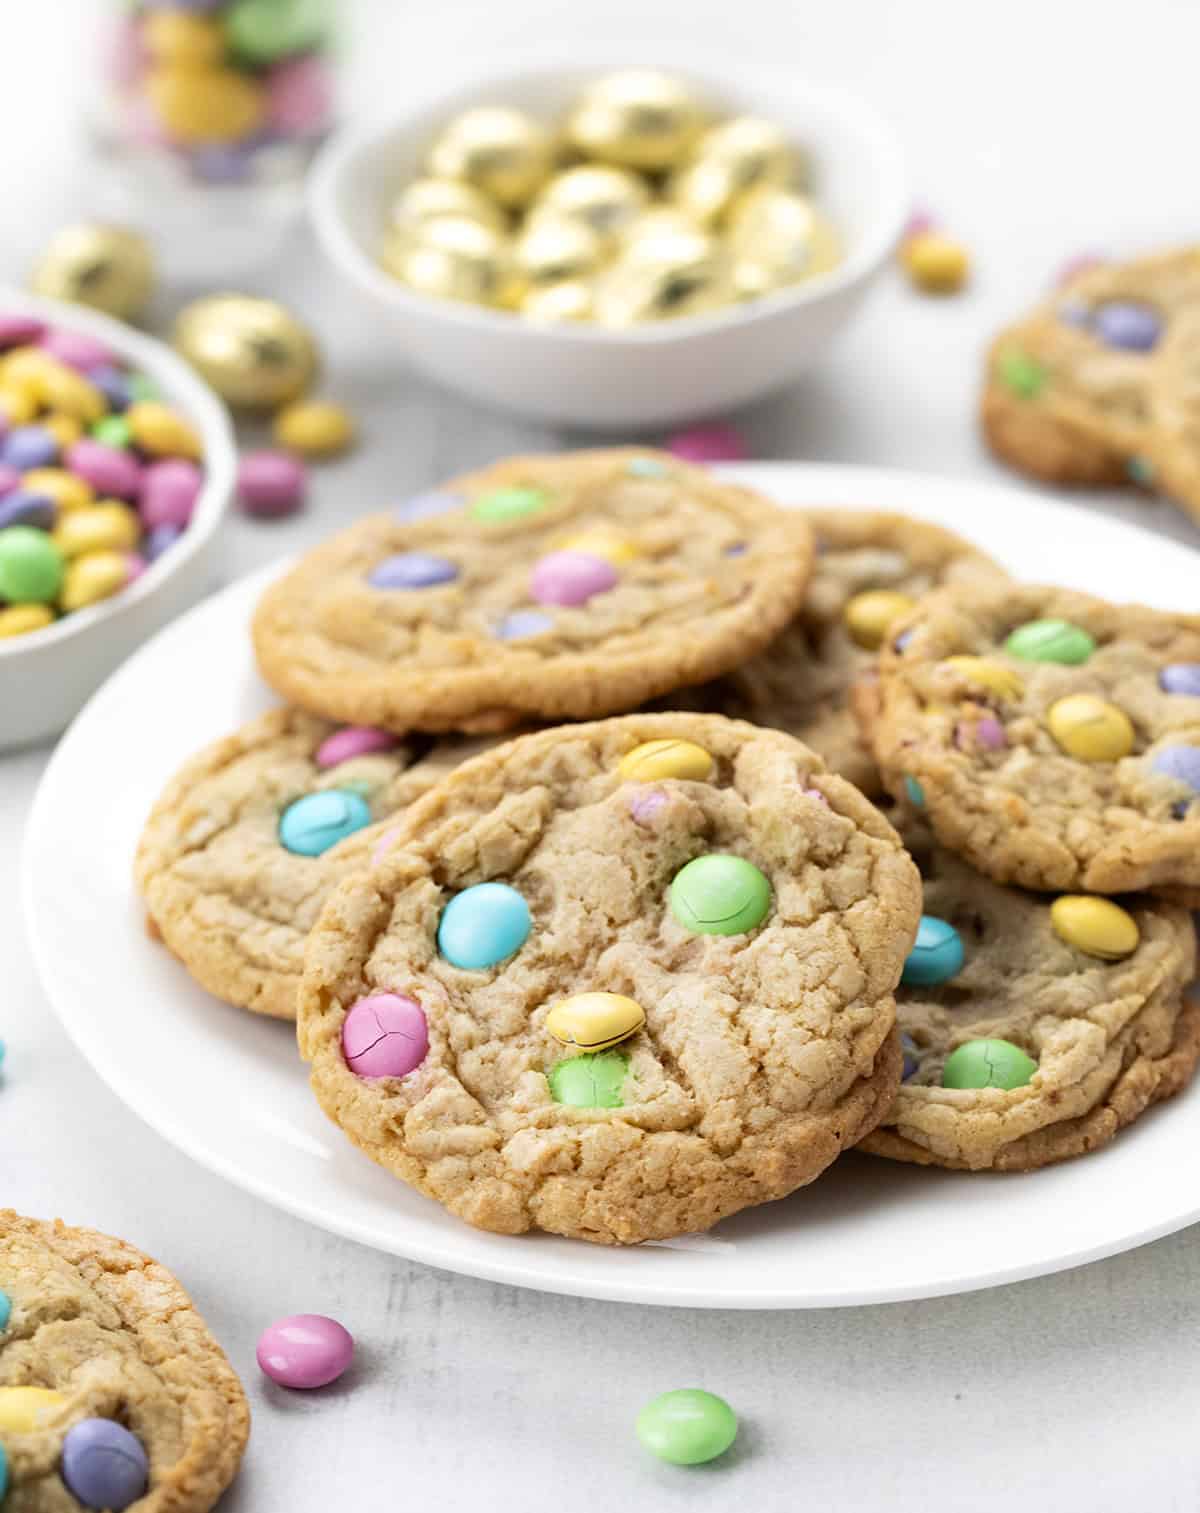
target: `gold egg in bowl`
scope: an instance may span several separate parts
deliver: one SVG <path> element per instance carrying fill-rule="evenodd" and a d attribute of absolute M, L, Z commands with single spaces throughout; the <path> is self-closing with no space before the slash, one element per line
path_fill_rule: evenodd
<path fill-rule="evenodd" d="M 675 75 L 653 69 L 627 69 L 601 76 L 585 87 L 567 122 L 566 133 L 571 146 L 583 156 L 602 163 L 649 172 L 667 171 L 681 163 L 705 124 L 702 108 L 690 85 Z"/>
<path fill-rule="evenodd" d="M 447 217 L 475 220 L 499 233 L 508 231 L 508 217 L 497 203 L 469 184 L 455 180 L 423 177 L 412 181 L 399 194 L 391 205 L 387 218 L 389 228 L 393 231 L 408 233 L 431 220 Z"/>
<path fill-rule="evenodd" d="M 428 221 L 411 234 L 397 233 L 385 246 L 381 261 L 384 269 L 419 293 L 442 299 L 485 305 L 508 305 L 515 296 L 515 281 L 512 257 L 506 239 L 478 221 L 448 217 Z"/>
<path fill-rule="evenodd" d="M 172 339 L 177 350 L 227 402 L 235 407 L 258 410 L 273 409 L 299 396 L 309 387 L 320 363 L 317 346 L 309 330 L 285 306 L 268 299 L 232 293 L 204 297 L 186 306 L 176 321 Z"/>
<path fill-rule="evenodd" d="M 689 162 L 674 175 L 667 189 L 668 198 L 702 222 L 713 225 L 725 217 L 740 195 L 767 183 L 786 188 L 800 177 L 800 152 L 776 123 L 758 117 L 742 116 L 712 127 L 702 135 Z"/>
<path fill-rule="evenodd" d="M 828 221 L 805 195 L 765 186 L 749 193 L 737 207 L 730 221 L 729 245 L 735 268 L 735 281 L 740 297 L 750 299 L 826 272 L 837 266 L 841 257 L 839 239 Z"/>
<path fill-rule="evenodd" d="M 459 114 L 444 127 L 429 152 L 428 168 L 433 177 L 462 181 L 476 188 L 505 208 L 516 209 L 527 204 L 550 176 L 555 159 L 555 143 L 550 131 L 529 112 L 506 106 L 480 106 Z"/>
<path fill-rule="evenodd" d="M 595 271 L 601 261 L 602 245 L 600 237 L 585 222 L 564 217 L 545 215 L 533 219 L 514 243 L 513 256 L 518 277 L 534 287 L 556 284 L 586 278 Z"/>
<path fill-rule="evenodd" d="M 83 224 L 67 227 L 56 234 L 36 264 L 29 280 L 30 289 L 37 294 L 87 306 L 123 320 L 134 320 L 144 312 L 155 292 L 157 277 L 154 255 L 147 240 L 137 232 L 115 225 Z"/>
<path fill-rule="evenodd" d="M 715 238 L 698 228 L 679 228 L 648 232 L 629 241 L 611 267 L 596 281 L 596 318 L 604 325 L 620 327 L 705 313 L 730 302 L 733 297 L 731 268 L 725 247 Z"/>
<path fill-rule="evenodd" d="M 521 301 L 520 313 L 528 319 L 544 323 L 573 323 L 591 321 L 594 316 L 594 299 L 591 285 L 583 280 L 572 280 L 530 289 Z"/>
<path fill-rule="evenodd" d="M 547 183 L 530 209 L 530 219 L 544 215 L 563 217 L 583 221 L 600 237 L 607 241 L 620 235 L 650 202 L 650 188 L 642 177 L 627 170 L 599 164 L 581 164 L 558 174 Z"/>

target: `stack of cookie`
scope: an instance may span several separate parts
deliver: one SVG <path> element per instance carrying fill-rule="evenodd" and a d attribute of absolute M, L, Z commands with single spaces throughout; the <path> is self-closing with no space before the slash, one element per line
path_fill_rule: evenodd
<path fill-rule="evenodd" d="M 788 511 L 656 452 L 628 449 L 508 461 L 355 526 L 307 556 L 263 597 L 253 631 L 262 673 L 290 703 L 199 755 L 172 783 L 149 818 L 137 875 L 154 927 L 197 980 L 230 1003 L 296 1020 L 320 1106 L 367 1155 L 471 1223 L 510 1234 L 533 1228 L 614 1244 L 691 1232 L 810 1182 L 853 1144 L 890 1157 L 964 1167 L 1027 1167 L 1090 1148 L 1187 1079 L 1200 1043 L 1182 1000 L 1192 967 L 1191 923 L 1178 900 L 1043 896 L 1023 889 L 1187 890 L 1193 820 L 1176 818 L 1182 780 L 1129 751 L 1128 803 L 1146 813 L 1145 835 L 1108 786 L 1122 762 L 1073 754 L 1065 730 L 1105 742 L 1085 717 L 1063 721 L 1056 705 L 1107 688 L 1143 738 L 1200 712 L 1200 692 L 1167 694 L 1150 667 L 1200 659 L 1200 636 L 1179 620 L 1136 611 L 1140 652 L 1130 653 L 1123 611 L 1022 598 L 998 566 L 952 533 L 894 515 Z M 1076 871 L 1029 861 L 1061 852 L 1090 859 Z M 1055 637 L 1090 656 L 1054 663 Z"/>

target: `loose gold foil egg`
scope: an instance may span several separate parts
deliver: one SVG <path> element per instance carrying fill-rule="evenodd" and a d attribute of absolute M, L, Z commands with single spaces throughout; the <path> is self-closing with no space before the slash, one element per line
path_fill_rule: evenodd
<path fill-rule="evenodd" d="M 601 323 L 613 326 L 626 326 L 646 321 L 669 319 L 705 313 L 733 300 L 730 264 L 724 246 L 704 231 L 685 227 L 647 232 L 629 241 L 611 267 L 596 281 L 596 317 Z"/>
<path fill-rule="evenodd" d="M 54 237 L 31 274 L 30 287 L 36 293 L 97 309 L 121 319 L 130 320 L 141 314 L 152 299 L 156 282 L 155 260 L 149 244 L 143 236 L 122 227 L 88 224 L 65 228 Z"/>
<path fill-rule="evenodd" d="M 674 175 L 668 187 L 668 197 L 702 223 L 716 224 L 726 216 L 740 195 L 765 184 L 787 187 L 796 177 L 799 157 L 784 132 L 770 121 L 744 115 L 712 128 L 701 137 L 689 162 Z"/>
<path fill-rule="evenodd" d="M 382 262 L 386 270 L 418 292 L 434 297 L 486 305 L 509 305 L 519 293 L 510 251 L 505 239 L 478 221 L 447 217 L 429 221 L 410 235 L 398 234 L 385 245 Z"/>
<path fill-rule="evenodd" d="M 202 298 L 185 307 L 178 317 L 172 338 L 177 349 L 229 404 L 250 409 L 272 409 L 300 396 L 310 385 L 320 361 L 312 334 L 285 307 L 271 300 L 231 293 Z"/>
<path fill-rule="evenodd" d="M 689 86 L 679 78 L 657 70 L 631 69 L 605 75 L 587 86 L 567 122 L 566 133 L 571 145 L 586 157 L 607 164 L 650 172 L 666 171 L 680 164 L 702 131 L 703 113 Z"/>
<path fill-rule="evenodd" d="M 599 265 L 602 253 L 602 240 L 585 222 L 547 214 L 533 219 L 515 242 L 513 253 L 518 276 L 533 288 L 588 278 Z"/>
<path fill-rule="evenodd" d="M 429 156 L 429 169 L 434 177 L 467 182 L 506 208 L 521 208 L 531 200 L 551 174 L 555 150 L 553 138 L 544 126 L 528 113 L 511 107 L 474 107 L 450 121 L 434 143 Z"/>
<path fill-rule="evenodd" d="M 577 323 L 592 320 L 594 312 L 593 293 L 590 284 L 581 280 L 546 285 L 532 289 L 524 296 L 520 306 L 521 314 L 530 320 L 547 323 Z"/>
<path fill-rule="evenodd" d="M 530 219 L 544 216 L 566 217 L 584 222 L 601 239 L 608 241 L 621 235 L 649 202 L 650 195 L 645 180 L 627 170 L 596 164 L 585 164 L 571 168 L 551 179 L 541 192 L 530 211 Z"/>
<path fill-rule="evenodd" d="M 836 232 L 806 196 L 798 193 L 767 186 L 751 191 L 736 208 L 730 220 L 729 245 L 734 264 L 734 279 L 739 296 L 748 299 L 833 269 L 841 259 L 840 247 Z"/>
<path fill-rule="evenodd" d="M 389 227 L 395 231 L 410 233 L 428 221 L 449 216 L 477 221 L 500 234 L 508 230 L 508 216 L 495 202 L 469 184 L 460 181 L 425 177 L 408 184 L 394 202 L 388 216 Z"/>

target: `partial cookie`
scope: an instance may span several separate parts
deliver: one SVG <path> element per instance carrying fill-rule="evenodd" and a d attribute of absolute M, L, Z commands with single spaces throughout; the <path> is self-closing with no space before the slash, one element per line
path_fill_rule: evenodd
<path fill-rule="evenodd" d="M 1184 908 L 1142 896 L 1112 900 L 1082 895 L 1040 896 L 990 882 L 939 846 L 909 840 L 923 872 L 925 917 L 896 996 L 905 1054 L 904 1082 L 890 1111 L 861 1148 L 894 1159 L 973 1170 L 1028 1170 L 1099 1148 L 1153 1104 L 1178 1092 L 1192 1076 L 1200 1050 L 1200 1004 L 1183 998 L 1195 968 L 1195 931 Z"/>
<path fill-rule="evenodd" d="M 712 715 L 640 715 L 526 735 L 464 765 L 411 809 L 392 848 L 374 870 L 347 880 L 329 902 L 309 942 L 298 1035 L 321 1107 L 367 1155 L 472 1224 L 510 1234 L 534 1228 L 605 1243 L 630 1243 L 705 1229 L 738 1209 L 783 1196 L 810 1181 L 877 1122 L 899 1083 L 893 992 L 919 916 L 919 876 L 893 830 L 863 797 L 790 737 Z"/>
<path fill-rule="evenodd" d="M 0 1210 L 0 1439 L 9 1477 L 4 1513 L 77 1513 L 81 1507 L 130 1507 L 134 1513 L 208 1513 L 235 1476 L 249 1435 L 249 1409 L 239 1380 L 181 1286 L 169 1272 L 127 1243 L 89 1230 L 23 1218 L 11 1210 Z"/>
<path fill-rule="evenodd" d="M 982 406 L 984 432 L 996 453 L 1021 470 L 1056 483 L 1109 484 L 1124 482 L 1151 483 L 1160 446 L 1154 439 L 1158 423 L 1150 395 L 1159 344 L 1171 323 L 1200 307 L 1200 252 L 1185 250 L 1088 269 L 1040 304 L 1032 314 L 999 334 L 989 353 Z"/>
<path fill-rule="evenodd" d="M 253 640 L 267 682 L 298 704 L 328 717 L 400 729 L 493 731 L 508 729 L 530 718 L 577 718 L 622 711 L 677 687 L 718 674 L 763 647 L 799 606 L 811 570 L 813 537 L 802 519 L 678 459 L 647 451 L 615 450 L 512 459 L 451 483 L 444 492 L 410 501 L 391 516 L 369 517 L 310 554 L 264 596 L 255 618 Z"/>
<path fill-rule="evenodd" d="M 477 742 L 407 740 L 366 728 L 340 728 L 295 709 L 281 708 L 262 716 L 193 757 L 169 784 L 151 813 L 139 845 L 135 872 L 152 923 L 167 945 L 202 986 L 229 1003 L 278 1018 L 293 1019 L 306 938 L 331 890 L 346 876 L 367 862 L 394 817 L 464 757 L 481 749 Z"/>
<path fill-rule="evenodd" d="M 947 530 L 903 515 L 830 509 L 805 512 L 819 544 L 816 566 L 804 606 L 771 645 L 718 680 L 665 701 L 682 708 L 698 707 L 785 731 L 816 750 L 831 769 L 871 796 L 882 790 L 874 760 L 862 739 L 848 700 L 854 681 L 872 672 L 889 620 L 903 614 L 938 586 L 1006 578 L 1002 569 L 975 547 Z"/>
<path fill-rule="evenodd" d="M 880 712 L 874 731 L 875 753 L 890 793 L 926 816 L 939 840 L 993 879 L 1038 889 L 1115 893 L 1145 889 L 1193 890 L 1200 886 L 1200 667 L 1200 617 L 1170 614 L 1135 605 L 1115 605 L 1068 590 L 1016 585 L 943 592 L 904 622 L 881 657 Z"/>
<path fill-rule="evenodd" d="M 1172 321 L 1162 341 L 1151 372 L 1149 400 L 1152 423 L 1149 454 L 1157 487 L 1200 521 L 1200 306 L 1181 313 Z"/>

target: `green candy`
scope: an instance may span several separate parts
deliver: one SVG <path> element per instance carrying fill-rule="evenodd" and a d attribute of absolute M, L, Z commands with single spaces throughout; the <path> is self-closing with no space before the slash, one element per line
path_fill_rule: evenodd
<path fill-rule="evenodd" d="M 64 559 L 59 549 L 45 532 L 26 526 L 13 526 L 0 531 L 0 599 L 13 604 L 50 603 L 58 596 L 64 576 Z"/>
<path fill-rule="evenodd" d="M 129 375 L 127 383 L 131 401 L 136 402 L 154 401 L 160 398 L 160 391 L 158 385 L 148 375 L 141 373 L 134 373 Z"/>
<path fill-rule="evenodd" d="M 697 1465 L 713 1460 L 729 1449 L 736 1437 L 738 1425 L 736 1415 L 723 1399 L 704 1390 L 692 1388 L 666 1392 L 650 1401 L 639 1414 L 636 1423 L 636 1433 L 643 1446 L 658 1458 L 677 1465 Z"/>
<path fill-rule="evenodd" d="M 536 513 L 545 507 L 548 498 L 543 491 L 533 488 L 505 488 L 491 491 L 475 499 L 470 506 L 470 514 L 476 521 L 491 524 L 517 520 Z"/>
<path fill-rule="evenodd" d="M 91 435 L 98 441 L 116 449 L 127 449 L 131 442 L 131 433 L 128 421 L 121 415 L 109 415 L 96 422 L 91 429 Z"/>
<path fill-rule="evenodd" d="M 677 873 L 670 887 L 670 906 L 675 918 L 688 930 L 701 934 L 733 935 L 748 932 L 761 923 L 771 907 L 771 887 L 763 873 L 751 863 L 739 857 L 723 854 L 713 854 L 694 859 Z"/>
<path fill-rule="evenodd" d="M 1010 655 L 1029 661 L 1054 663 L 1073 666 L 1085 663 L 1096 650 L 1096 642 L 1085 630 L 1063 619 L 1043 619 L 1029 622 L 1015 629 L 1004 642 L 1004 648 Z"/>
<path fill-rule="evenodd" d="M 1020 350 L 1013 349 L 1001 355 L 998 365 L 999 377 L 1006 387 L 1023 399 L 1035 399 L 1045 385 L 1048 375 L 1046 369 L 1039 363 Z"/>
<path fill-rule="evenodd" d="M 904 777 L 904 785 L 906 796 L 916 809 L 924 807 L 925 797 L 923 788 L 917 779 L 909 775 Z"/>
<path fill-rule="evenodd" d="M 947 1057 L 943 1070 L 943 1087 L 957 1089 L 973 1089 L 992 1088 L 1011 1090 L 1028 1084 L 1038 1069 L 1037 1063 L 1017 1046 L 1003 1039 L 981 1039 L 964 1043 Z"/>
<path fill-rule="evenodd" d="M 269 65 L 289 55 L 318 48 L 324 43 L 329 23 L 327 0 L 240 0 L 228 13 L 225 22 L 226 38 L 231 49 L 239 60 L 257 66 Z"/>
<path fill-rule="evenodd" d="M 622 1089 L 628 1066 L 628 1057 L 618 1052 L 608 1051 L 595 1054 L 577 1056 L 556 1064 L 547 1075 L 550 1092 L 556 1103 L 579 1107 L 618 1108 L 623 1106 Z"/>

